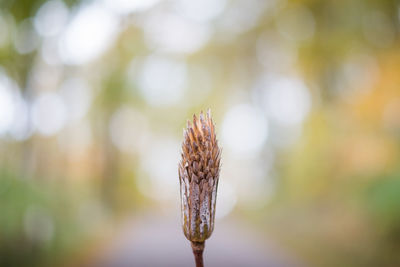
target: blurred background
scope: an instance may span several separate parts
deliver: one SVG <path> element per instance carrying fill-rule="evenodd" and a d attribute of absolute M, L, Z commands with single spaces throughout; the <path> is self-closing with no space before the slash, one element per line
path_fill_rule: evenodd
<path fill-rule="evenodd" d="M 400 53 L 400 2 L 388 0 L 319 1 L 315 0 L 164 0 L 0 0 L 0 266 L 192 266 L 193 262 L 190 245 L 181 231 L 177 167 L 184 124 L 194 114 L 211 107 L 223 152 L 217 206 L 217 220 L 214 233 L 206 244 L 205 263 L 210 266 L 399 266 L 400 262 Z"/>

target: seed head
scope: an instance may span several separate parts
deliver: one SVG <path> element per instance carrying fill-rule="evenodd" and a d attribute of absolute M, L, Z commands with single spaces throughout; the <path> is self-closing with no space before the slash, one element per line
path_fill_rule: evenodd
<path fill-rule="evenodd" d="M 209 109 L 205 117 L 201 111 L 200 118 L 193 116 L 193 124 L 188 120 L 187 127 L 184 131 L 184 140 L 182 146 L 182 158 L 179 164 L 179 173 L 181 201 L 182 225 L 184 233 L 187 239 L 193 242 L 204 242 L 211 234 L 214 228 L 215 208 L 220 166 L 220 160 L 221 152 L 216 137 L 215 128 L 211 116 Z"/>

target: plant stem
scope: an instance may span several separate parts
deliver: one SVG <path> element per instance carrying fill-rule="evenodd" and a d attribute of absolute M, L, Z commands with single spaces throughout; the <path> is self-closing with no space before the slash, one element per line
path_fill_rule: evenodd
<path fill-rule="evenodd" d="M 193 252 L 195 259 L 196 267 L 204 267 L 203 260 L 203 253 L 205 245 L 205 242 L 191 242 L 191 244 Z"/>

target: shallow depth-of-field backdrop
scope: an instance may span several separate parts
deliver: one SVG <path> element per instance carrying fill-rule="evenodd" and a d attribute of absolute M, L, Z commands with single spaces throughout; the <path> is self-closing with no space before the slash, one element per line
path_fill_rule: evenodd
<path fill-rule="evenodd" d="M 212 266 L 399 266 L 400 256 L 400 2 L 393 0 L 206 0 L 200 1 L 178 0 L 0 0 L 0 266 L 190 266 L 192 259 L 189 242 L 184 238 L 180 224 L 178 165 L 183 126 L 193 114 L 211 107 L 219 141 L 223 149 L 215 231 L 206 245 L 205 264 Z"/>

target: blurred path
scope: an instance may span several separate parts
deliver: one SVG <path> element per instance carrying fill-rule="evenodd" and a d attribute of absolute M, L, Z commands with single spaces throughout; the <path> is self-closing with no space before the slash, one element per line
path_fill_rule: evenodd
<path fill-rule="evenodd" d="M 118 267 L 147 266 L 151 267 L 164 266 L 194 266 L 193 257 L 190 244 L 186 239 L 181 230 L 179 221 L 175 219 L 163 217 L 152 217 L 151 216 L 133 220 L 127 224 L 126 228 L 120 230 L 119 234 L 101 252 L 93 266 L 98 267 Z M 254 267 L 258 266 L 285 267 L 299 266 L 301 265 L 268 242 L 268 240 L 262 240 L 260 235 L 245 226 L 240 224 L 232 219 L 225 219 L 217 222 L 214 232 L 210 239 L 206 241 L 206 248 L 204 253 L 205 267 L 241 266 Z"/>

